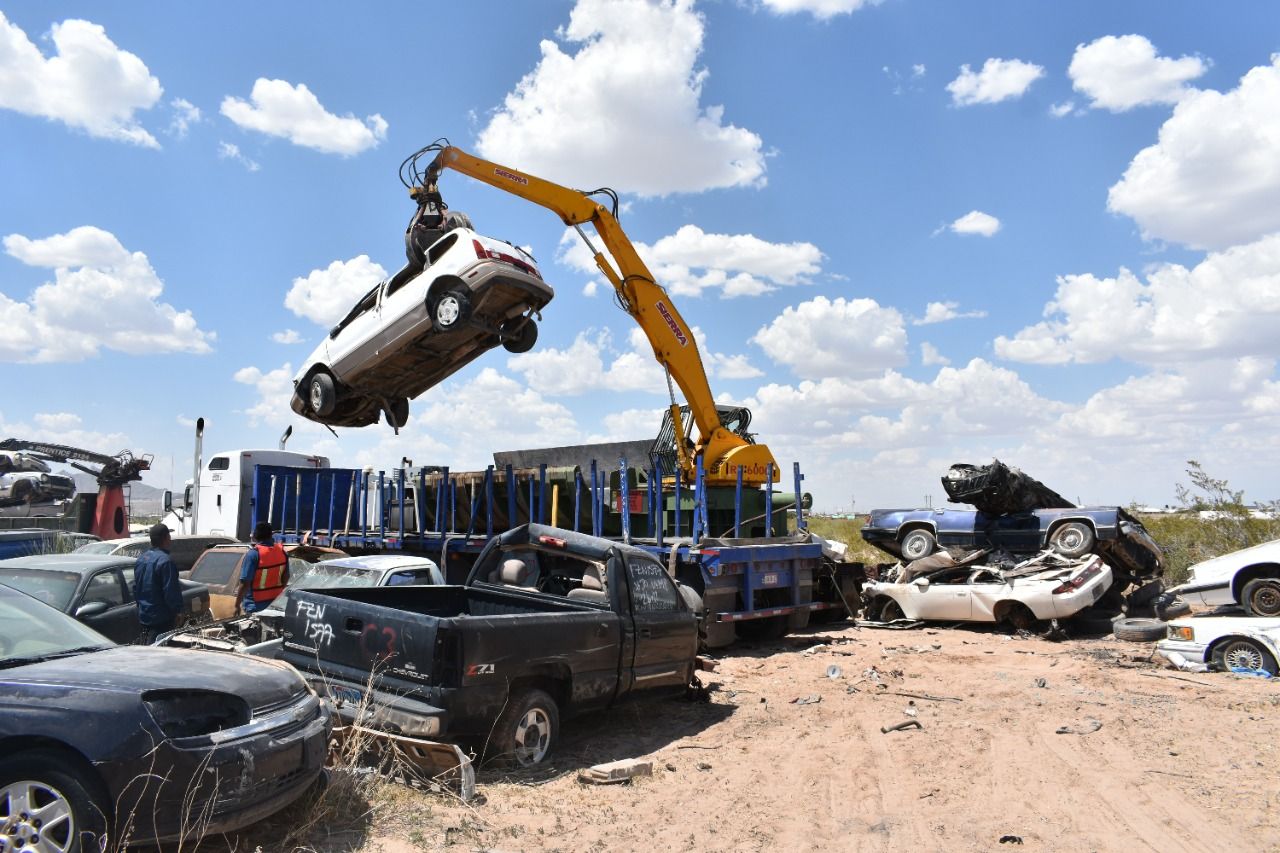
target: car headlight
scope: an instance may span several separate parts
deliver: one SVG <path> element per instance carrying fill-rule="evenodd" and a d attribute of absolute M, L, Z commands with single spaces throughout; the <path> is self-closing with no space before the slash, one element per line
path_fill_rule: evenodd
<path fill-rule="evenodd" d="M 1167 629 L 1167 639 L 1190 641 L 1194 641 L 1193 628 L 1186 626 L 1176 626 L 1170 625 Z"/>
<path fill-rule="evenodd" d="M 164 734 L 169 738 L 178 739 L 206 736 L 222 730 L 247 724 L 251 718 L 250 708 L 244 700 L 231 694 L 204 690 L 156 690 L 143 693 L 142 700 L 148 711 Z"/>

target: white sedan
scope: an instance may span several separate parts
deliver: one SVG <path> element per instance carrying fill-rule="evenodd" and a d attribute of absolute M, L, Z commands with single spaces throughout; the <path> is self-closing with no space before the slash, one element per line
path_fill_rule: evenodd
<path fill-rule="evenodd" d="M 1188 582 L 1170 591 L 1192 604 L 1202 604 L 1210 606 L 1228 606 L 1238 604 L 1252 617 L 1280 617 L 1280 540 L 1274 540 L 1207 560 L 1190 567 Z"/>
<path fill-rule="evenodd" d="M 1181 618 L 1167 624 L 1167 638 L 1158 642 L 1156 648 L 1158 652 L 1176 652 L 1192 662 L 1202 662 L 1214 669 L 1226 671 L 1238 670 L 1265 671 L 1274 676 L 1278 674 L 1277 663 L 1280 659 L 1280 618 L 1214 617 Z"/>
<path fill-rule="evenodd" d="M 531 256 L 511 244 L 476 234 L 466 216 L 450 211 L 441 235 L 421 253 L 422 265 L 411 263 L 367 293 L 328 335 L 295 376 L 291 407 L 299 415 L 330 426 L 366 426 L 377 422 L 381 412 L 396 430 L 408 421 L 409 401 L 500 343 L 513 354 L 532 348 L 538 333 L 533 319 L 555 294 L 543 280 Z"/>
<path fill-rule="evenodd" d="M 1099 600 L 1114 582 L 1111 568 L 1096 554 L 1065 565 L 1047 566 L 1030 561 L 1005 572 L 988 566 L 969 565 L 946 569 L 902 583 L 871 582 L 864 585 L 862 594 L 870 617 L 886 621 L 903 618 L 940 621 L 1008 622 L 1019 628 L 1029 628 L 1036 621 L 1070 617 Z"/>

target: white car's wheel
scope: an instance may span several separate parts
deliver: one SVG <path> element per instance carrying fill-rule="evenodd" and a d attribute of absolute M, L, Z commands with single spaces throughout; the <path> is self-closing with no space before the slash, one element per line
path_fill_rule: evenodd
<path fill-rule="evenodd" d="M 463 289 L 455 287 L 446 291 L 436 299 L 432 308 L 432 320 L 437 329 L 444 331 L 451 330 L 458 327 L 467 320 L 470 308 L 470 302 L 467 294 Z"/>
<path fill-rule="evenodd" d="M 1275 617 L 1280 616 L 1280 580 L 1273 578 L 1256 578 L 1247 582 L 1242 589 L 1241 602 L 1244 608 L 1250 615 L 1260 617 Z"/>
<path fill-rule="evenodd" d="M 322 417 L 332 413 L 336 405 L 336 390 L 333 378 L 327 373 L 322 370 L 313 375 L 309 383 L 308 394 L 309 404 L 312 412 Z"/>
<path fill-rule="evenodd" d="M 1265 671 L 1274 676 L 1278 673 L 1276 658 L 1258 642 L 1245 638 L 1232 638 L 1217 646 L 1211 655 L 1216 668 L 1226 671 L 1241 669 L 1256 671 Z"/>

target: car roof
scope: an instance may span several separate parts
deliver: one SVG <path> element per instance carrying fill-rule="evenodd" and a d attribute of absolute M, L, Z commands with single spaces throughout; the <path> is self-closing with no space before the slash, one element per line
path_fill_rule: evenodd
<path fill-rule="evenodd" d="M 21 568 L 42 571 L 53 571 L 86 573 L 107 567 L 128 567 L 134 565 L 136 559 L 132 557 L 123 557 L 108 555 L 78 554 L 47 554 L 13 558 L 0 561 L 0 572 L 8 568 Z"/>
<path fill-rule="evenodd" d="M 396 554 L 378 554 L 374 555 L 352 556 L 325 561 L 321 565 L 328 567 L 354 568 L 382 571 L 403 568 L 419 568 L 438 567 L 434 561 L 427 558 Z"/>

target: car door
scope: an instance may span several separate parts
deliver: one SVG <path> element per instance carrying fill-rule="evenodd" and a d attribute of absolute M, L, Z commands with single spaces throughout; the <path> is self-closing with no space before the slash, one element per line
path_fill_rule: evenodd
<path fill-rule="evenodd" d="M 996 517 L 990 520 L 989 533 L 991 544 L 1015 552 L 1034 552 L 1040 550 L 1041 544 L 1040 520 L 1034 512 L 1023 512 Z"/>
<path fill-rule="evenodd" d="M 688 666 L 696 651 L 697 641 L 696 621 L 663 565 L 648 557 L 628 555 L 626 559 L 627 590 L 635 639 L 632 665 L 633 689 L 645 689 L 662 686 L 684 687 L 688 678 Z"/>
<path fill-rule="evenodd" d="M 78 619 L 118 643 L 126 644 L 134 641 L 140 633 L 137 606 L 125 589 L 124 580 L 118 567 L 107 567 L 91 574 L 83 584 L 81 597 L 73 612 Z"/>
<path fill-rule="evenodd" d="M 934 620 L 966 620 L 970 618 L 971 608 L 970 590 L 967 584 L 948 582 L 955 579 L 952 572 L 928 578 L 918 578 L 908 583 L 910 604 L 916 611 L 915 618 Z M 904 613 L 911 616 L 908 606 L 904 603 Z"/>
<path fill-rule="evenodd" d="M 380 325 L 380 312 L 379 308 L 384 282 L 365 294 L 341 325 L 341 330 L 337 336 L 329 339 L 327 346 L 330 365 L 338 378 L 346 382 L 358 374 L 375 359 L 381 344 L 379 333 Z"/>

